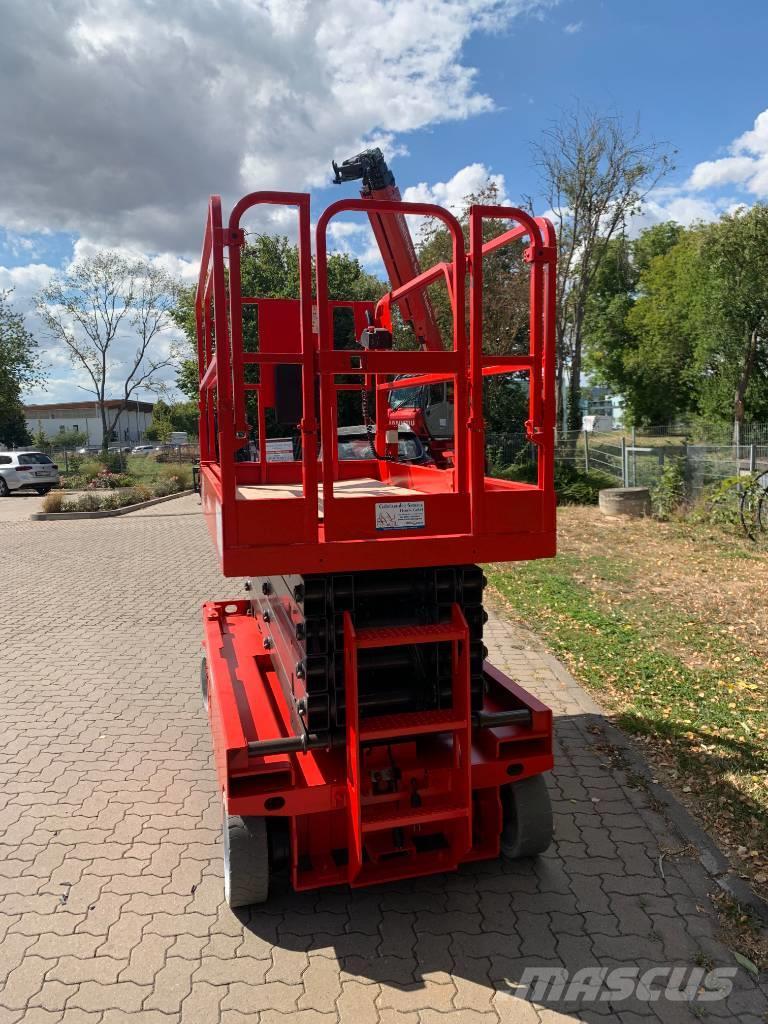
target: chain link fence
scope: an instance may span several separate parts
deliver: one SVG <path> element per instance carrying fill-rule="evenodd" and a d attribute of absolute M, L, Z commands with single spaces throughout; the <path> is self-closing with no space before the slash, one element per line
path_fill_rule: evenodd
<path fill-rule="evenodd" d="M 596 471 L 614 480 L 617 486 L 641 486 L 653 488 L 659 481 L 668 462 L 674 459 L 680 466 L 688 499 L 695 500 L 704 488 L 730 478 L 768 472 L 768 424 L 751 424 L 742 429 L 742 444 L 690 441 L 690 425 L 674 424 L 628 432 L 558 431 L 556 435 L 555 462 L 583 472 Z M 524 476 L 536 465 L 536 450 L 525 434 L 515 433 L 506 434 L 490 433 L 485 440 L 489 468 L 492 472 Z M 708 425 L 710 434 L 727 431 L 728 426 Z M 697 433 L 707 433 L 706 426 L 697 428 Z"/>

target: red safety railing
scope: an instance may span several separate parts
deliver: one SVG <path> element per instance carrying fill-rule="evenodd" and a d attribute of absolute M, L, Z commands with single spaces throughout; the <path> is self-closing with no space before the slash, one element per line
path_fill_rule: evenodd
<path fill-rule="evenodd" d="M 267 565 L 290 560 L 287 548 L 299 559 L 286 571 L 316 571 L 336 564 L 332 555 L 320 553 L 335 542 L 371 542 L 359 557 L 373 567 L 386 556 L 369 545 L 386 541 L 392 558 L 404 565 L 538 556 L 554 551 L 554 366 L 555 238 L 550 223 L 514 208 L 473 206 L 469 214 L 469 253 L 460 224 L 452 214 L 432 204 L 364 199 L 343 199 L 322 212 L 316 228 L 316 297 L 313 301 L 309 195 L 266 191 L 252 193 L 238 202 L 224 228 L 219 197 L 210 198 L 196 300 L 200 378 L 200 446 L 204 504 L 226 571 L 240 575 L 260 551 Z M 376 322 L 391 326 L 391 306 L 443 279 L 451 304 L 453 331 L 443 350 L 402 351 L 333 348 L 333 308 L 352 306 L 357 337 L 367 304 L 334 302 L 328 300 L 327 232 L 333 217 L 346 212 L 425 216 L 439 220 L 451 236 L 452 262 L 438 264 L 391 292 L 376 304 Z M 373 387 L 376 398 L 376 451 L 387 449 L 388 391 L 439 381 L 453 381 L 454 463 L 449 468 L 411 467 L 397 461 L 340 462 L 337 444 L 319 441 L 336 437 L 338 392 Z M 483 378 L 521 371 L 529 375 L 529 416 L 525 427 L 539 454 L 536 486 L 486 478 Z M 240 222 L 247 211 L 264 205 L 294 208 L 298 215 L 299 300 L 271 300 L 242 294 L 241 251 L 246 239 Z M 529 353 L 505 356 L 483 354 L 483 260 L 490 252 L 526 237 L 525 260 L 531 265 Z M 301 373 L 301 458 L 291 463 L 274 464 L 268 460 L 265 411 L 273 391 L 264 382 L 280 364 L 299 365 Z M 378 497 L 337 494 L 334 485 L 359 477 L 413 490 L 427 511 L 418 533 L 406 527 L 382 534 L 372 521 Z M 285 329 L 254 351 L 244 351 L 243 309 L 255 304 L 265 316 L 280 302 L 287 306 Z M 256 392 L 258 408 L 258 457 L 250 455 L 246 393 Z M 300 494 L 266 494 L 267 500 L 244 500 L 243 489 L 301 485 Z M 513 220 L 515 227 L 483 243 L 483 222 L 488 219 Z M 259 367 L 259 381 L 245 381 L 247 367 Z M 449 541 L 454 557 L 440 553 L 439 541 Z M 346 549 L 337 566 L 353 564 Z M 404 545 L 422 541 L 419 554 Z M 495 551 L 494 536 L 505 538 Z M 337 379 L 352 376 L 360 385 Z M 524 533 L 533 538 L 526 549 Z"/>
<path fill-rule="evenodd" d="M 317 261 L 316 268 L 318 309 L 323 309 L 327 302 L 327 232 L 330 221 L 339 213 L 350 212 L 405 214 L 435 218 L 443 223 L 451 235 L 453 256 L 452 268 L 448 274 L 453 302 L 453 329 L 452 349 L 439 352 L 431 350 L 416 352 L 389 351 L 343 352 L 333 351 L 330 325 L 326 317 L 319 318 L 319 361 L 321 404 L 321 430 L 324 437 L 336 437 L 333 411 L 336 407 L 334 375 L 349 372 L 357 360 L 367 373 L 388 377 L 402 373 L 425 374 L 435 372 L 450 376 L 455 380 L 455 423 L 464 423 L 469 413 L 466 368 L 468 359 L 465 320 L 465 274 L 464 241 L 461 226 L 452 214 L 433 204 L 363 199 L 345 199 L 332 204 L 319 218 L 316 230 Z M 325 508 L 334 509 L 333 481 L 338 479 L 338 454 L 336 445 L 323 445 L 323 487 Z M 452 489 L 458 493 L 467 493 L 466 436 L 462 430 L 456 430 L 456 463 Z M 382 451 L 387 423 L 384 415 L 377 418 L 377 444 Z M 400 297 L 426 286 L 412 283 L 400 289 Z"/>

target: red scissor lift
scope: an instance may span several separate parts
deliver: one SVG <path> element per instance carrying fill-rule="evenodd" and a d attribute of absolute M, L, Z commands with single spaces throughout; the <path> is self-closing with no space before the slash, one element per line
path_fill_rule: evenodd
<path fill-rule="evenodd" d="M 474 206 L 470 211 L 468 253 L 460 224 L 449 212 L 430 204 L 347 198 L 325 209 L 316 226 L 316 264 L 313 276 L 309 195 L 256 191 L 238 202 L 224 226 L 219 196 L 210 199 L 196 303 L 200 376 L 200 480 L 203 508 L 225 575 L 247 577 L 248 598 L 205 604 L 203 685 L 224 809 L 225 889 L 232 907 L 265 901 L 271 876 L 285 869 L 298 890 L 343 883 L 357 886 L 443 871 L 476 859 L 536 854 L 551 841 L 551 812 L 541 774 L 552 767 L 551 711 L 484 660 L 481 562 L 543 558 L 555 554 L 554 435 L 554 236 L 550 223 L 514 208 Z M 453 260 L 416 275 L 375 304 L 328 301 L 327 234 L 332 217 L 356 210 L 384 218 L 404 213 L 439 219 L 453 238 Z M 260 204 L 292 209 L 298 216 L 300 299 L 288 301 L 241 294 L 242 217 Z M 530 274 L 530 351 L 523 355 L 488 356 L 482 348 L 483 257 L 525 236 Z M 396 435 L 388 430 L 387 395 L 393 387 L 413 385 L 448 380 L 454 384 L 455 458 L 446 469 L 399 461 Z M 525 428 L 537 451 L 538 481 L 529 485 L 486 476 L 482 379 L 522 371 L 529 376 L 530 414 Z M 453 312 L 453 337 L 441 350 L 401 351 L 386 347 L 392 308 L 441 278 L 447 284 Z M 339 391 L 363 387 L 375 393 L 375 439 L 369 460 L 340 461 L 335 440 Z M 291 462 L 269 459 L 265 417 L 288 378 L 300 393 L 299 457 Z M 349 306 L 364 347 L 333 348 L 335 307 Z M 243 345 L 243 310 L 257 306 L 258 345 Z M 491 217 L 516 225 L 484 245 L 483 223 Z M 257 415 L 248 422 L 249 392 L 256 392 Z"/>

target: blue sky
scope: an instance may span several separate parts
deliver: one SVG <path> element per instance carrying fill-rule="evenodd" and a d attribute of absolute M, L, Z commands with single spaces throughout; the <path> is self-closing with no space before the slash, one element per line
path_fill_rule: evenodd
<path fill-rule="evenodd" d="M 314 213 L 343 193 L 328 185 L 330 158 L 350 156 L 364 145 L 382 144 L 407 198 L 429 198 L 452 204 L 489 174 L 497 175 L 510 201 L 539 192 L 530 148 L 545 127 L 575 103 L 640 121 L 643 134 L 676 148 L 676 169 L 649 201 L 644 221 L 711 219 L 735 205 L 768 198 L 768 115 L 755 123 L 768 105 L 767 73 L 761 55 L 748 50 L 768 38 L 768 5 L 751 0 L 728 5 L 648 0 L 641 5 L 591 0 L 338 0 L 333 4 L 280 0 L 178 6 L 141 0 L 75 0 L 64 9 L 35 1 L 12 8 L 0 48 L 0 74 L 20 101 L 0 116 L 0 287 L 14 287 L 14 302 L 28 312 L 33 294 L 73 259 L 104 246 L 148 253 L 187 280 L 193 280 L 207 194 L 219 190 L 230 204 L 242 193 L 258 187 L 312 190 Z M 81 398 L 76 373 L 40 333 L 40 324 L 28 314 L 51 367 L 49 390 L 29 396 L 37 400 Z M 363 234 L 350 233 L 338 242 L 371 259 Z"/>

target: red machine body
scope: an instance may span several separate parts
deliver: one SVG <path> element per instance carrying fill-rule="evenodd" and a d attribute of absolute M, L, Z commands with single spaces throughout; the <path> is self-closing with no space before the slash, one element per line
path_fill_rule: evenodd
<path fill-rule="evenodd" d="M 469 252 L 459 222 L 439 206 L 388 199 L 344 199 L 321 213 L 316 227 L 316 285 L 313 298 L 309 195 L 258 191 L 238 202 L 225 225 L 218 196 L 209 202 L 196 305 L 200 378 L 200 485 L 204 512 L 225 576 L 259 576 L 263 595 L 270 595 L 272 579 L 302 578 L 341 592 L 346 579 L 384 588 L 400 573 L 436 566 L 436 588 L 444 565 L 463 579 L 472 563 L 548 557 L 555 553 L 555 497 L 553 483 L 555 246 L 552 225 L 515 208 L 474 206 L 469 213 Z M 467 860 L 498 856 L 503 823 L 504 786 L 537 776 L 552 766 L 551 711 L 488 663 L 482 664 L 482 693 L 469 692 L 478 673 L 469 660 L 478 620 L 454 594 L 413 622 L 383 596 L 362 626 L 355 606 L 337 599 L 336 672 L 344 686 L 335 694 L 337 726 L 318 734 L 307 717 L 306 666 L 290 664 L 290 637 L 303 631 L 301 583 L 285 606 L 258 606 L 250 599 L 204 605 L 206 664 L 204 687 L 225 814 L 226 851 L 240 834 L 269 836 L 270 864 L 276 861 L 275 836 L 279 830 L 293 885 L 299 890 L 342 882 L 361 885 L 455 868 Z M 398 282 L 377 304 L 328 302 L 326 237 L 331 218 L 353 210 L 383 219 L 414 214 L 441 219 L 453 239 L 453 260 Z M 298 217 L 301 298 L 280 301 L 241 294 L 242 215 L 263 203 L 295 210 Z M 482 347 L 482 261 L 492 250 L 525 236 L 530 270 L 530 351 L 525 355 L 487 356 Z M 445 468 L 401 463 L 387 434 L 389 391 L 416 383 L 451 382 L 456 424 L 453 464 Z M 530 408 L 526 430 L 538 453 L 538 480 L 530 485 L 486 476 L 482 383 L 486 375 L 528 373 Z M 398 652 L 438 651 L 448 691 L 425 708 L 383 714 L 374 701 L 386 697 L 387 683 L 372 695 L 366 672 Z M 370 320 L 386 331 L 396 302 L 424 334 L 424 351 L 333 348 L 333 318 L 338 307 L 351 308 L 358 338 Z M 338 394 L 364 384 L 376 394 L 375 449 L 381 457 L 348 462 L 339 459 L 336 434 Z M 269 460 L 265 414 L 276 402 L 276 370 L 294 366 L 301 393 L 300 456 L 292 460 Z M 448 285 L 454 316 L 452 339 L 439 339 L 423 289 L 441 276 Z M 258 347 L 246 352 L 243 340 L 243 309 L 257 306 Z M 508 219 L 514 226 L 488 244 L 482 242 L 484 218 Z M 256 392 L 256 423 L 247 418 L 249 394 Z"/>

